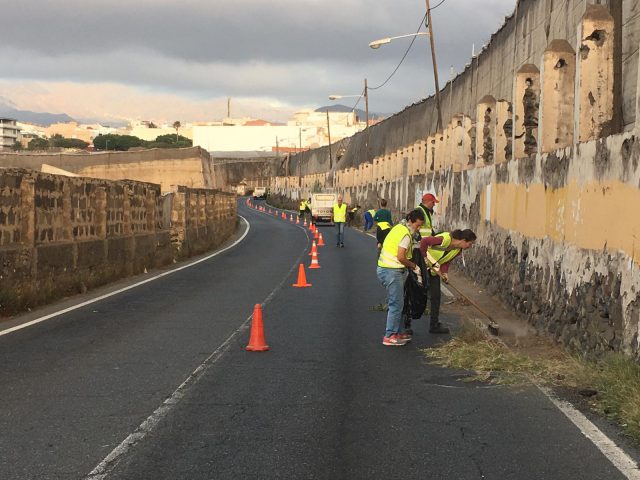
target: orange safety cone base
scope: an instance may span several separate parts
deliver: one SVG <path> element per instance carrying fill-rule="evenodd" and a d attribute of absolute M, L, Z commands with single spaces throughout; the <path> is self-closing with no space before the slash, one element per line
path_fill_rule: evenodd
<path fill-rule="evenodd" d="M 246 348 L 247 351 L 267 351 L 271 348 L 267 345 L 259 346 L 254 346 L 248 345 Z"/>

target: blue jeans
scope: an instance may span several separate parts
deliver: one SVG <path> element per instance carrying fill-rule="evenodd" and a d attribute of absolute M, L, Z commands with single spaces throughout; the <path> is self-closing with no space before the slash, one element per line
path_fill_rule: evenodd
<path fill-rule="evenodd" d="M 337 230 L 337 245 L 340 245 L 344 243 L 344 231 L 345 223 L 343 222 L 335 222 L 335 223 Z"/>
<path fill-rule="evenodd" d="M 364 231 L 368 231 L 369 229 L 373 227 L 374 221 L 372 216 L 369 212 L 365 212 L 364 215 L 365 224 L 364 227 Z"/>
<path fill-rule="evenodd" d="M 386 268 L 377 266 L 377 274 L 378 278 L 387 291 L 387 298 L 388 310 L 385 334 L 386 337 L 400 333 L 401 319 L 404 302 L 404 283 L 407 273 L 405 268 Z"/>

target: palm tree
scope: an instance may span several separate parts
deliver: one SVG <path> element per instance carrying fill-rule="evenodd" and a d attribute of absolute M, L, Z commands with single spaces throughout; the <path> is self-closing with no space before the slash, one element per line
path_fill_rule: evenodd
<path fill-rule="evenodd" d="M 180 121 L 176 121 L 173 123 L 173 127 L 176 131 L 176 144 L 178 141 L 178 134 L 179 130 L 181 127 L 181 123 Z"/>

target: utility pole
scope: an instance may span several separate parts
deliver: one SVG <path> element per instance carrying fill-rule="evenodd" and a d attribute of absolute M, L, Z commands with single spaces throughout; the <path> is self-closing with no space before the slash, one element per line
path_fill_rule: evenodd
<path fill-rule="evenodd" d="M 426 4 L 427 13 L 427 19 L 429 34 L 432 61 L 434 78 L 435 86 L 435 94 L 437 111 L 438 119 L 436 130 L 441 129 L 443 125 L 442 118 L 440 99 L 440 93 L 435 48 L 435 44 L 432 26 L 432 21 L 430 9 L 430 0 L 425 0 Z"/>
<path fill-rule="evenodd" d="M 231 99 L 232 98 L 228 97 L 227 106 L 227 118 L 231 118 Z"/>
<path fill-rule="evenodd" d="M 364 92 L 365 106 L 366 124 L 365 128 L 368 128 L 369 124 L 369 113 L 368 92 L 368 87 L 367 80 L 365 77 L 364 82 Z"/>
<path fill-rule="evenodd" d="M 326 111 L 327 117 L 327 131 L 328 135 L 329 163 L 329 167 L 331 170 L 332 166 L 332 161 L 331 142 L 330 129 L 329 112 L 328 107 Z"/>
<path fill-rule="evenodd" d="M 302 151 L 302 135 L 301 133 L 302 129 L 300 127 L 299 129 L 299 148 L 300 154 Z"/>
<path fill-rule="evenodd" d="M 279 141 L 277 135 L 276 138 L 276 158 L 279 158 Z"/>

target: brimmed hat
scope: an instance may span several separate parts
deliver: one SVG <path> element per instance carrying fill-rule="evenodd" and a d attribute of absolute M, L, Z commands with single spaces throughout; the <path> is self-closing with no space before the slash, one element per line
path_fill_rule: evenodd
<path fill-rule="evenodd" d="M 423 204 L 425 201 L 434 201 L 434 203 L 439 203 L 439 201 L 434 195 L 430 193 L 427 193 L 422 196 L 422 200 Z"/>

